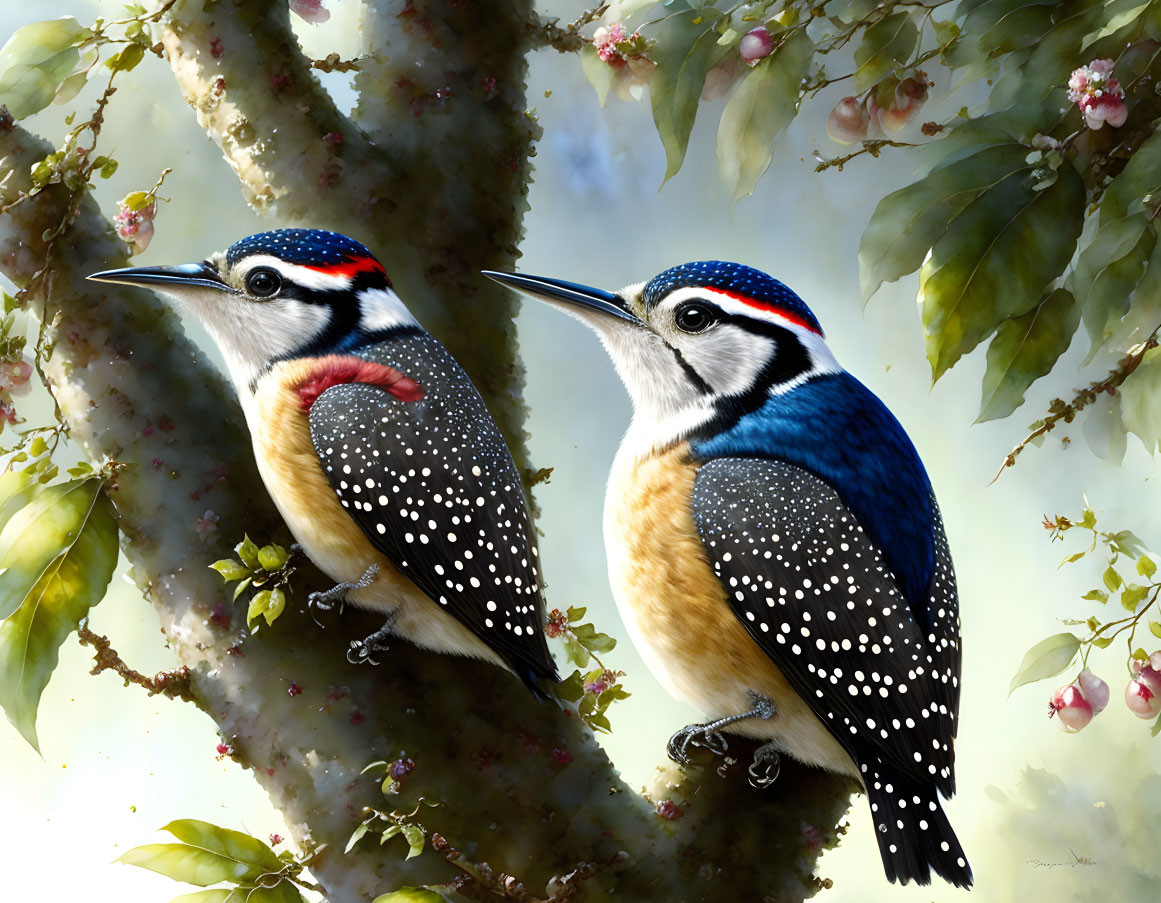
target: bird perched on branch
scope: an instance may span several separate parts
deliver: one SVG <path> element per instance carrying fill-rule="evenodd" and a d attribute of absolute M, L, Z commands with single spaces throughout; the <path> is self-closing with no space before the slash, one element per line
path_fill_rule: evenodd
<path fill-rule="evenodd" d="M 522 483 L 507 446 L 474 385 L 442 345 L 424 331 L 393 290 L 383 267 L 362 244 L 339 234 L 319 230 L 285 229 L 250 236 L 200 263 L 169 267 L 126 268 L 93 274 L 92 280 L 148 286 L 180 300 L 203 321 L 223 352 L 249 426 L 259 469 L 270 495 L 308 558 L 339 584 L 329 592 L 312 594 L 311 602 L 327 606 L 343 598 L 386 615 L 384 628 L 352 646 L 357 658 L 368 659 L 394 635 L 428 649 L 482 659 L 511 670 L 538 694 L 538 680 L 557 678 L 543 632 L 545 618 L 537 551 Z"/>
<path fill-rule="evenodd" d="M 723 730 L 763 740 L 749 771 L 759 785 L 776 777 L 779 754 L 859 779 L 866 788 L 886 874 L 891 881 L 929 883 L 931 870 L 957 886 L 971 885 L 971 869 L 938 799 L 954 794 L 953 743 L 957 728 L 960 662 L 957 590 L 945 532 L 927 474 L 904 430 L 880 400 L 837 364 L 808 305 L 779 281 L 749 267 L 711 260 L 685 264 L 616 293 L 553 279 L 491 272 L 485 275 L 574 314 L 598 333 L 634 400 L 635 416 L 613 466 L 605 505 L 605 541 L 614 595 L 630 633 L 651 670 L 672 694 L 697 706 L 712 720 L 680 730 L 670 741 L 670 755 L 685 765 L 691 745 L 726 751 Z"/>

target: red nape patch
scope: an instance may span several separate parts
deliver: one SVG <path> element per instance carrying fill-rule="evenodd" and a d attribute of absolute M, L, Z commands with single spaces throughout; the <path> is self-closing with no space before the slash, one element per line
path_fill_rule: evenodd
<path fill-rule="evenodd" d="M 386 278 L 385 270 L 381 263 L 372 257 L 359 257 L 348 259 L 336 264 L 317 266 L 305 266 L 306 269 L 331 275 L 350 277 L 362 272 L 378 272 Z M 388 278 L 388 285 L 392 284 Z"/>
<path fill-rule="evenodd" d="M 771 312 L 793 324 L 800 326 L 813 333 L 821 335 L 818 329 L 804 319 L 783 307 L 758 300 L 743 294 L 723 289 L 706 287 L 706 291 L 728 297 L 754 308 Z"/>
<path fill-rule="evenodd" d="M 316 359 L 313 373 L 296 387 L 300 400 L 300 407 L 308 414 L 316 400 L 328 389 L 337 385 L 357 383 L 379 386 L 401 401 L 414 402 L 423 399 L 425 395 L 423 388 L 415 381 L 401 372 L 387 366 L 362 360 L 353 356 L 332 355 Z"/>

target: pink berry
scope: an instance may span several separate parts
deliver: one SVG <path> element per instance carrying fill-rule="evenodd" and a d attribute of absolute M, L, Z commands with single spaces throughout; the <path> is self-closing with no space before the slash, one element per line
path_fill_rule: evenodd
<path fill-rule="evenodd" d="M 1049 702 L 1049 717 L 1056 716 L 1061 729 L 1067 732 L 1077 732 L 1084 728 L 1092 720 L 1093 711 L 1091 706 L 1077 686 L 1071 684 L 1058 688 Z"/>
<path fill-rule="evenodd" d="M 1106 708 L 1110 697 L 1110 691 L 1107 683 L 1092 672 L 1086 669 L 1080 673 L 1077 681 L 1084 696 L 1092 708 L 1093 717 L 1097 715 Z"/>
<path fill-rule="evenodd" d="M 1161 714 L 1161 693 L 1157 693 L 1142 680 L 1135 679 L 1129 682 L 1125 691 L 1125 699 L 1126 705 L 1133 714 L 1142 719 L 1151 719 Z"/>
<path fill-rule="evenodd" d="M 832 140 L 844 144 L 852 144 L 866 136 L 871 116 L 866 108 L 856 97 L 850 96 L 839 101 L 832 110 L 827 121 L 827 131 Z"/>
<path fill-rule="evenodd" d="M 753 66 L 771 54 L 774 46 L 773 41 L 766 27 L 759 26 L 746 34 L 739 43 L 739 53 L 741 57 L 748 65 Z"/>

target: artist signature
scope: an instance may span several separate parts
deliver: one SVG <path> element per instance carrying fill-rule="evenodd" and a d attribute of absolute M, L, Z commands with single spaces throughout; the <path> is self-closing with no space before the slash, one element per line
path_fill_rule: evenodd
<path fill-rule="evenodd" d="M 1073 857 L 1071 861 L 1057 862 L 1049 862 L 1037 859 L 1029 860 L 1027 862 L 1037 868 L 1050 868 L 1069 867 L 1074 868 L 1080 866 L 1091 866 L 1096 864 L 1095 860 L 1089 857 L 1082 857 L 1077 855 L 1073 850 L 1069 849 L 1069 853 Z"/>

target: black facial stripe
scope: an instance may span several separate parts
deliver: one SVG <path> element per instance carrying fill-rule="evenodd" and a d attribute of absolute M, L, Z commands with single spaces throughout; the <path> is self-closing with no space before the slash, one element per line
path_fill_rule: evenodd
<path fill-rule="evenodd" d="M 750 390 L 742 395 L 724 396 L 718 399 L 713 417 L 690 435 L 688 439 L 706 438 L 731 429 L 743 416 L 763 407 L 773 386 L 788 382 L 811 369 L 812 362 L 808 351 L 797 334 L 789 329 L 745 316 L 722 314 L 722 322 L 738 326 L 751 333 L 767 337 L 776 343 L 776 351 L 772 360 L 761 370 Z"/>
<path fill-rule="evenodd" d="M 678 364 L 689 379 L 702 395 L 708 395 L 713 393 L 712 387 L 710 387 L 691 364 L 685 359 L 680 350 L 666 342 L 666 346 L 671 350 Z"/>

